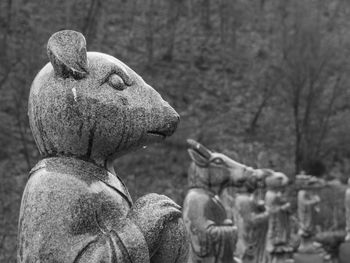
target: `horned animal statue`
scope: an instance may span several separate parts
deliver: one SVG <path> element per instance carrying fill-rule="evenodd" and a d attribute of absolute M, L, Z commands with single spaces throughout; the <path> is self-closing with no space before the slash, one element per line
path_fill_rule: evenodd
<path fill-rule="evenodd" d="M 86 51 L 85 39 L 81 33 L 66 30 L 55 33 L 48 41 L 47 49 L 50 62 L 38 73 L 31 86 L 28 112 L 31 129 L 38 148 L 43 158 L 31 171 L 22 199 L 19 222 L 18 245 L 18 263 L 31 263 L 37 262 L 54 263 L 120 263 L 162 263 L 183 262 L 187 260 L 188 244 L 186 229 L 181 218 L 180 207 L 164 195 L 150 194 L 142 197 L 133 203 L 126 187 L 114 171 L 113 162 L 118 156 L 151 143 L 161 141 L 175 131 L 179 118 L 175 110 L 151 87 L 136 73 L 121 61 L 107 54 Z"/>
<path fill-rule="evenodd" d="M 232 220 L 228 219 L 225 209 L 219 197 L 224 188 L 231 185 L 242 185 L 247 179 L 256 180 L 262 176 L 262 172 L 246 166 L 235 161 L 221 153 L 213 152 L 194 140 L 187 140 L 189 146 L 188 152 L 192 160 L 188 173 L 189 183 L 189 190 L 184 201 L 183 210 L 183 216 L 186 227 L 190 235 L 191 242 L 190 257 L 190 262 L 197 263 L 230 263 L 235 262 L 234 255 L 235 245 L 237 237 L 237 229 Z"/>

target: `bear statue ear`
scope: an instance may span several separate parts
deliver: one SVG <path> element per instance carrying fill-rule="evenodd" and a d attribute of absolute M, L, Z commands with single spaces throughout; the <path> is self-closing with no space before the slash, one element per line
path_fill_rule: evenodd
<path fill-rule="evenodd" d="M 72 77 L 76 79 L 80 79 L 85 77 L 88 73 L 88 67 L 86 46 L 86 42 L 84 36 L 80 33 L 75 31 L 69 30 L 64 30 L 56 33 L 51 36 L 48 42 L 47 46 L 47 50 L 48 56 L 56 74 L 61 77 L 65 78 Z"/>
<path fill-rule="evenodd" d="M 196 150 L 188 149 L 188 154 L 189 152 L 190 157 L 195 164 L 201 167 L 206 167 L 210 164 L 209 159 L 207 159 L 203 156 L 195 151 Z"/>

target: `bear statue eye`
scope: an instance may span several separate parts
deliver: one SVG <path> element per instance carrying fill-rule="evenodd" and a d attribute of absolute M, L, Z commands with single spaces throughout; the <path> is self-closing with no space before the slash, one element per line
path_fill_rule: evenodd
<path fill-rule="evenodd" d="M 223 160 L 220 158 L 216 158 L 212 160 L 213 163 L 217 165 L 221 165 L 224 164 Z"/>
<path fill-rule="evenodd" d="M 110 86 L 118 90 L 122 90 L 126 89 L 127 86 L 123 80 L 118 74 L 114 73 L 108 77 L 107 82 Z"/>

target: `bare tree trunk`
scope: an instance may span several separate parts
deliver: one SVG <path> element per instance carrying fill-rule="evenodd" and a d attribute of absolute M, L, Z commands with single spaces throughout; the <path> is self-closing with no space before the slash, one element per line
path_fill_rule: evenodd
<path fill-rule="evenodd" d="M 98 50 L 100 49 L 102 44 L 102 40 L 104 39 L 105 28 L 106 10 L 104 5 L 106 4 L 105 2 L 101 2 L 99 10 L 96 21 L 95 34 L 95 38 L 94 45 Z"/>
<path fill-rule="evenodd" d="M 228 77 L 227 73 L 228 61 L 228 51 L 227 47 L 228 43 L 227 44 L 228 34 L 228 9 L 229 11 L 228 5 L 229 7 L 228 1 L 230 0 L 221 0 L 220 5 L 220 30 L 221 50 L 221 61 L 222 65 L 223 83 L 224 90 L 227 90 L 228 84 Z"/>
<path fill-rule="evenodd" d="M 21 113 L 22 97 L 23 92 L 22 91 L 20 95 L 19 93 L 18 97 L 14 96 L 13 102 L 14 101 L 16 105 L 16 112 L 15 112 L 17 123 L 17 128 L 20 136 L 20 140 L 23 148 L 22 151 L 22 153 L 26 162 L 28 171 L 32 168 L 30 155 L 29 150 L 27 145 L 27 141 L 23 121 L 21 117 Z"/>
<path fill-rule="evenodd" d="M 342 75 L 340 74 L 337 79 L 335 84 L 333 88 L 332 94 L 324 117 L 321 123 L 320 130 L 321 130 L 319 138 L 316 144 L 315 151 L 315 156 L 319 156 L 321 152 L 321 150 L 324 140 L 329 128 L 329 122 L 330 118 L 336 99 L 339 95 L 339 91 L 341 79 L 342 79 Z"/>
<path fill-rule="evenodd" d="M 230 5 L 229 9 L 231 14 L 230 16 L 231 20 L 231 31 L 230 44 L 232 47 L 232 51 L 235 57 L 236 53 L 237 39 L 237 25 L 238 21 L 236 7 L 236 1 L 238 0 L 231 0 L 229 5 Z"/>
<path fill-rule="evenodd" d="M 211 7 L 210 2 L 211 4 L 210 0 L 202 0 L 201 13 L 201 22 L 202 26 L 205 36 L 205 40 L 207 40 L 208 39 L 210 35 L 211 25 L 211 19 L 210 13 L 211 15 L 210 9 Z"/>
<path fill-rule="evenodd" d="M 138 0 L 131 0 L 130 3 L 129 23 L 128 23 L 130 27 L 129 26 L 128 42 L 127 55 L 127 57 L 130 56 L 129 53 L 132 49 L 133 50 L 134 45 L 134 41 L 135 29 L 134 31 L 135 21 L 136 12 L 137 10 Z"/>
<path fill-rule="evenodd" d="M 10 32 L 12 17 L 12 0 L 7 0 L 7 15 L 5 27 L 5 32 L 3 38 L 2 47 L 1 51 L 3 51 L 6 56 L 7 45 L 8 41 L 7 40 Z"/>
<path fill-rule="evenodd" d="M 189 36 L 189 68 L 192 69 L 194 68 L 194 43 L 193 39 L 195 30 L 193 20 L 193 14 L 194 16 L 193 7 L 193 0 L 188 0 L 188 18 Z"/>
<path fill-rule="evenodd" d="M 293 93 L 293 115 L 294 119 L 295 139 L 295 174 L 299 173 L 300 171 L 300 167 L 302 158 L 301 154 L 302 150 L 302 135 L 301 133 L 299 120 L 300 116 L 300 93 L 301 91 L 299 86 L 295 87 L 293 87 L 294 92 Z"/>
<path fill-rule="evenodd" d="M 10 71 L 10 62 L 8 46 L 8 38 L 10 33 L 12 17 L 12 0 L 8 0 L 7 3 L 7 11 L 6 15 L 7 15 L 5 24 L 1 43 L 0 48 L 0 62 L 5 70 L 3 76 L 1 76 L 0 81 L 1 86 L 6 80 Z"/>
<path fill-rule="evenodd" d="M 92 42 L 94 37 L 93 36 L 95 32 L 95 28 L 94 25 L 96 25 L 97 21 L 98 14 L 101 7 L 101 0 L 91 0 L 89 9 L 88 14 L 85 20 L 85 24 L 83 26 L 83 30 L 82 30 L 88 42 Z"/>
<path fill-rule="evenodd" d="M 69 29 L 71 25 L 71 20 L 72 12 L 74 9 L 74 5 L 75 7 L 76 0 L 73 0 L 65 2 L 65 25 L 66 29 Z"/>
<path fill-rule="evenodd" d="M 168 47 L 163 57 L 163 59 L 167 60 L 168 61 L 172 61 L 175 42 L 176 36 L 176 32 L 179 16 L 179 0 L 173 0 L 168 3 L 168 11 L 167 32 L 168 36 L 167 37 L 167 45 Z"/>
<path fill-rule="evenodd" d="M 268 87 L 267 86 L 264 90 L 263 97 L 260 104 L 259 105 L 256 112 L 253 117 L 248 130 L 249 130 L 249 133 L 254 134 L 259 119 L 271 96 L 277 84 L 276 80 L 273 84 Z"/>
<path fill-rule="evenodd" d="M 146 22 L 146 26 L 145 30 L 146 34 L 145 40 L 147 53 L 148 63 L 151 64 L 153 63 L 154 55 L 154 0 L 148 0 L 145 15 Z"/>

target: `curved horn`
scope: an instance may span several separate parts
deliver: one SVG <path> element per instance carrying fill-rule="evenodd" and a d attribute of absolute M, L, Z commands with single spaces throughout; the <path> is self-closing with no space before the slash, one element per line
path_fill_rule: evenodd
<path fill-rule="evenodd" d="M 211 157 L 212 152 L 201 144 L 192 139 L 187 139 L 187 143 L 190 147 L 191 148 L 196 151 L 203 156 L 208 159 Z"/>

